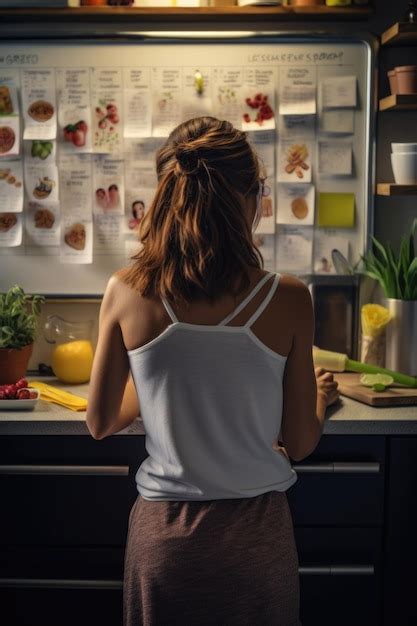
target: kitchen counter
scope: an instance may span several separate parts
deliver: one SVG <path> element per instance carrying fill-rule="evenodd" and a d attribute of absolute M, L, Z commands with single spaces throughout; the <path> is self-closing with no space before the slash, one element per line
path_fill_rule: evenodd
<path fill-rule="evenodd" d="M 417 406 L 377 408 L 366 405 L 346 397 L 342 397 L 340 403 L 328 409 L 328 418 L 325 423 L 324 434 L 344 435 L 417 435 Z M 39 400 L 33 411 L 2 411 L 0 405 L 0 435 L 89 435 L 85 420 L 85 411 L 76 412 L 68 410 L 58 405 Z M 88 384 L 80 385 L 63 385 L 51 377 L 38 377 L 44 382 L 61 387 L 68 391 L 87 398 L 88 390 Z M 142 420 L 139 418 L 127 428 L 116 435 L 145 435 Z"/>

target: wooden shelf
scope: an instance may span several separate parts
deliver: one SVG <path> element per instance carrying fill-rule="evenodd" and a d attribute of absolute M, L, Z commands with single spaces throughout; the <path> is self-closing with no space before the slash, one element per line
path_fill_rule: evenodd
<path fill-rule="evenodd" d="M 377 186 L 377 195 L 386 196 L 401 195 L 417 195 L 417 184 L 411 185 L 402 185 L 391 183 L 378 183 Z"/>
<path fill-rule="evenodd" d="M 379 111 L 396 110 L 417 110 L 417 94 L 398 94 L 396 95 L 391 95 L 384 98 L 379 101 Z"/>
<path fill-rule="evenodd" d="M 150 8 L 134 7 L 103 7 L 51 8 L 27 9 L 23 8 L 15 9 L 0 9 L 0 21 L 16 22 L 31 21 L 51 21 L 55 20 L 74 21 L 86 20 L 113 21 L 124 21 L 148 23 L 157 22 L 190 22 L 203 21 L 230 22 L 247 19 L 251 21 L 318 20 L 324 21 L 329 20 L 367 20 L 374 12 L 373 7 L 330 7 L 322 6 L 293 7 L 289 6 L 257 6 L 195 7 Z"/>
<path fill-rule="evenodd" d="M 400 22 L 394 24 L 381 35 L 381 45 L 412 45 L 417 44 L 417 23 Z"/>

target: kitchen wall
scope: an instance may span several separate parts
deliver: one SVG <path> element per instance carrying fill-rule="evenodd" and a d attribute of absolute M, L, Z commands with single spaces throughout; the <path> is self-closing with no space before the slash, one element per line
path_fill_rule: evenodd
<path fill-rule="evenodd" d="M 379 114 L 377 120 L 376 180 L 382 182 L 393 181 L 390 160 L 390 142 L 417 141 L 417 112 L 395 111 Z M 374 231 L 376 236 L 383 241 L 390 241 L 397 247 L 402 234 L 409 229 L 412 219 L 417 216 L 417 199 L 413 197 L 379 197 L 375 198 Z M 334 22 L 330 26 L 352 32 L 370 32 L 379 35 L 393 23 L 402 20 L 408 4 L 407 0 L 392 2 L 392 0 L 374 0 L 376 11 L 372 18 L 361 23 L 356 22 L 349 24 Z M 93 339 L 94 346 L 97 338 L 98 324 L 99 302 L 79 300 L 75 301 L 49 301 L 44 305 L 38 328 L 42 329 L 47 316 L 51 314 L 57 314 L 71 321 L 94 319 L 96 321 Z M 390 93 L 386 72 L 396 65 L 417 63 L 417 47 L 381 48 L 379 59 L 379 72 L 378 99 Z M 39 363 L 50 364 L 50 356 L 53 347 L 43 339 L 41 329 L 29 365 L 30 369 L 37 370 Z M 283 23 L 282 30 L 290 30 L 319 29 L 323 26 L 329 28 L 329 23 Z M 270 28 L 272 24 L 265 24 L 265 28 Z"/>

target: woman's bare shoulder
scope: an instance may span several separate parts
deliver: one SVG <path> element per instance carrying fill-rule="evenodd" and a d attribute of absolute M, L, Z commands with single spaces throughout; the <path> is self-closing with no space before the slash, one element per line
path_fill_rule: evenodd
<path fill-rule="evenodd" d="M 138 299 L 141 299 L 141 294 L 127 283 L 125 279 L 129 267 L 123 267 L 113 273 L 108 280 L 105 291 L 104 299 L 116 309 L 122 308 L 133 299 L 137 302 Z"/>
<path fill-rule="evenodd" d="M 125 281 L 130 269 L 132 269 L 128 266 L 127 266 L 120 268 L 113 273 L 110 278 L 111 282 L 117 283 L 117 282 L 126 284 Z"/>
<path fill-rule="evenodd" d="M 288 274 L 281 274 L 279 284 L 279 289 L 280 293 L 289 297 L 293 301 L 301 303 L 311 299 L 310 293 L 307 285 L 303 281 L 296 277 L 292 275 Z"/>
<path fill-rule="evenodd" d="M 283 274 L 280 278 L 280 282 L 273 301 L 276 315 L 282 315 L 287 321 L 290 327 L 296 332 L 301 328 L 310 327 L 314 315 L 311 296 L 308 287 L 303 281 L 292 275 Z"/>

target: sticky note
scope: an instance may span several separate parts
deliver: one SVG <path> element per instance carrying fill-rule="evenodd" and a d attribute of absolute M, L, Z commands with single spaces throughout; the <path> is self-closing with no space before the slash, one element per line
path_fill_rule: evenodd
<path fill-rule="evenodd" d="M 313 226 L 300 227 L 290 226 L 279 226 L 278 235 L 276 239 L 276 266 L 278 270 L 283 270 L 300 274 L 311 273 L 313 244 Z"/>
<path fill-rule="evenodd" d="M 323 108 L 352 107 L 356 107 L 357 99 L 357 83 L 356 76 L 334 76 L 326 78 L 321 84 Z"/>
<path fill-rule="evenodd" d="M 335 193 L 324 192 L 319 193 L 318 210 L 318 226 L 323 227 L 348 228 L 353 228 L 355 223 L 355 197 L 354 193 Z"/>
<path fill-rule="evenodd" d="M 319 142 L 318 159 L 318 169 L 321 174 L 330 175 L 352 175 L 352 143 L 350 143 L 339 141 L 326 141 L 324 142 Z"/>

